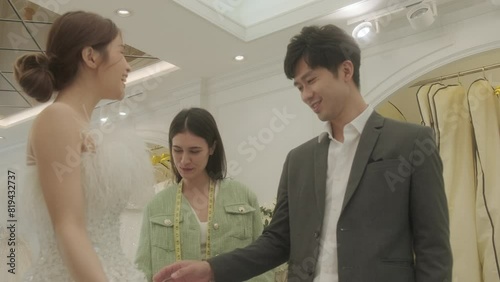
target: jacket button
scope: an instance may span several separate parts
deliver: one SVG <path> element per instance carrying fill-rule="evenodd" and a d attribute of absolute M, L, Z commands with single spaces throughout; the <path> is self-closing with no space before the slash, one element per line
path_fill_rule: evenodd
<path fill-rule="evenodd" d="M 315 233 L 314 231 L 314 236 L 315 238 L 319 238 L 319 233 L 317 230 Z"/>

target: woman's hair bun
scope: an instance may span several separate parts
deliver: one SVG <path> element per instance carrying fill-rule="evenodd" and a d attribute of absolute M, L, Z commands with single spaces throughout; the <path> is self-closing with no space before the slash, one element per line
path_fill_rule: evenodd
<path fill-rule="evenodd" d="M 55 85 L 54 77 L 49 68 L 49 59 L 44 53 L 32 53 L 34 54 L 29 54 L 19 57 L 15 63 L 14 68 L 14 72 L 15 78 L 26 94 L 40 102 L 46 102 L 51 98 L 54 91 L 54 83 Z"/>

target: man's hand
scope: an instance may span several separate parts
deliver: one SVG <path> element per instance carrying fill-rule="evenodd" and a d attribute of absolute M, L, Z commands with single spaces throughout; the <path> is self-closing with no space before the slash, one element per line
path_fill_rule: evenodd
<path fill-rule="evenodd" d="M 157 273 L 153 278 L 153 282 L 206 282 L 213 281 L 214 276 L 209 263 L 205 261 L 180 261 L 173 264 L 166 266 Z"/>

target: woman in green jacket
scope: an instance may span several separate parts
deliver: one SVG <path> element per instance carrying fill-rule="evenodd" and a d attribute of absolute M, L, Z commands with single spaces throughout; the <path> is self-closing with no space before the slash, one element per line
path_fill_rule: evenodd
<path fill-rule="evenodd" d="M 262 232 L 263 228 L 258 201 L 254 193 L 241 183 L 226 178 L 226 163 L 223 145 L 215 120 L 209 112 L 200 108 L 184 109 L 174 117 L 169 129 L 169 145 L 172 166 L 176 183 L 159 192 L 145 208 L 139 244 L 136 256 L 136 263 L 151 282 L 154 274 L 164 266 L 180 260 L 202 260 L 238 248 L 244 247 L 254 241 Z M 271 271 L 248 281 L 271 282 L 274 278 Z"/>

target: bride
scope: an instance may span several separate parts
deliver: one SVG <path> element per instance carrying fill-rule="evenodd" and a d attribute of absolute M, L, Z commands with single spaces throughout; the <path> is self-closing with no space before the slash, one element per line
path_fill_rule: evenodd
<path fill-rule="evenodd" d="M 120 246 L 120 214 L 125 207 L 132 191 L 152 187 L 152 168 L 148 161 L 145 144 L 131 132 L 122 131 L 115 125 L 90 130 L 90 116 L 100 99 L 122 100 L 124 96 L 125 83 L 130 67 L 124 56 L 124 46 L 120 31 L 112 21 L 95 14 L 80 11 L 65 13 L 53 23 L 47 40 L 46 53 L 24 55 L 17 60 L 14 69 L 16 79 L 26 93 L 40 102 L 49 101 L 54 92 L 58 92 L 54 102 L 42 111 L 34 121 L 28 141 L 28 177 L 33 183 L 29 187 L 31 215 L 30 221 L 35 225 L 39 243 L 39 255 L 24 281 L 145 281 L 144 275 L 127 260 Z"/>

